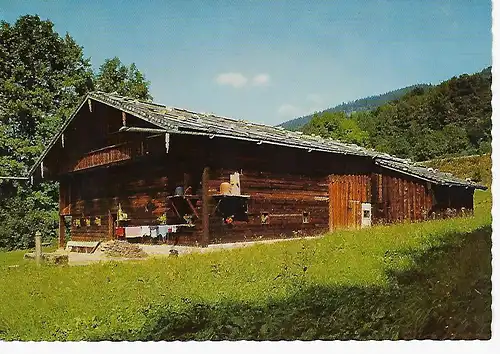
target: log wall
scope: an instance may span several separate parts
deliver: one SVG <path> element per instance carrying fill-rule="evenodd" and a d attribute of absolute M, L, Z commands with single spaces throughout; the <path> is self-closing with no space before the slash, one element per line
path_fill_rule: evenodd
<path fill-rule="evenodd" d="M 326 231 L 328 227 L 328 185 L 325 177 L 317 177 L 302 175 L 294 175 L 277 172 L 262 172 L 246 170 L 240 176 L 241 194 L 251 195 L 248 201 L 248 222 L 236 222 L 232 225 L 224 224 L 222 217 L 214 214 L 210 215 L 210 237 L 212 242 L 229 242 L 312 234 Z M 235 170 L 227 169 L 217 169 L 212 175 L 209 184 L 211 194 L 218 194 L 220 183 L 229 181 L 229 176 Z M 266 223 L 262 223 L 262 213 L 268 216 Z M 216 204 L 216 200 L 211 200 L 212 210 Z M 304 219 L 304 212 L 309 218 Z"/>

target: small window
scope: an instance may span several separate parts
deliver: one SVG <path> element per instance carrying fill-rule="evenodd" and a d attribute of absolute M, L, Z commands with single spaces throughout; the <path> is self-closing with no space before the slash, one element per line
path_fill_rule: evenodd
<path fill-rule="evenodd" d="M 261 212 L 261 224 L 269 224 L 270 222 L 269 217 L 269 213 L 267 212 Z"/>
<path fill-rule="evenodd" d="M 370 218 L 370 211 L 368 210 L 364 210 L 363 213 L 363 218 Z"/>
<path fill-rule="evenodd" d="M 302 217 L 303 215 L 302 222 L 305 223 L 309 223 L 310 221 L 310 213 L 308 212 L 303 212 L 303 213 Z"/>

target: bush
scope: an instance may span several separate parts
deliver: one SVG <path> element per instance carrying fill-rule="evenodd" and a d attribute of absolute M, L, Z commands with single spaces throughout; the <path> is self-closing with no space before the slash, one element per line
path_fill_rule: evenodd
<path fill-rule="evenodd" d="M 44 242 L 52 241 L 55 237 L 59 219 L 56 200 L 58 200 L 57 195 L 57 185 L 52 183 L 43 184 L 33 189 L 27 186 L 19 186 L 8 185 L 4 182 L 0 187 L 3 195 L 0 201 L 0 249 L 5 249 L 9 250 L 13 249 L 33 247 L 34 243 L 34 233 L 40 230 Z"/>

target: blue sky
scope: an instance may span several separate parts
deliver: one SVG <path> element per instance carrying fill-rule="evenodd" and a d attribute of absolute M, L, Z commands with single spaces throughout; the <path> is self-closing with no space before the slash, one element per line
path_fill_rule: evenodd
<path fill-rule="evenodd" d="M 23 14 L 37 14 L 42 18 L 51 20 L 60 34 L 67 32 L 84 48 L 85 56 L 91 58 L 94 67 L 98 68 L 106 58 L 117 56 L 126 64 L 135 63 L 151 82 L 151 93 L 159 103 L 274 125 L 289 119 L 344 102 L 418 83 L 438 83 L 453 76 L 478 71 L 491 64 L 491 2 L 486 0 L 464 0 L 414 1 L 404 0 L 244 1 L 180 0 L 146 1 L 30 1 L 0 0 L 0 19 L 12 23 Z"/>

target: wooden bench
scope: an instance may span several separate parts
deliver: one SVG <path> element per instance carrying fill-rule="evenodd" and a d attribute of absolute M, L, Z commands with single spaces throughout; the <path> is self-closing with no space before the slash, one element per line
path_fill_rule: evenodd
<path fill-rule="evenodd" d="M 71 252 L 86 253 L 93 253 L 96 249 L 100 243 L 99 241 L 69 241 L 66 246 L 66 250 Z"/>

